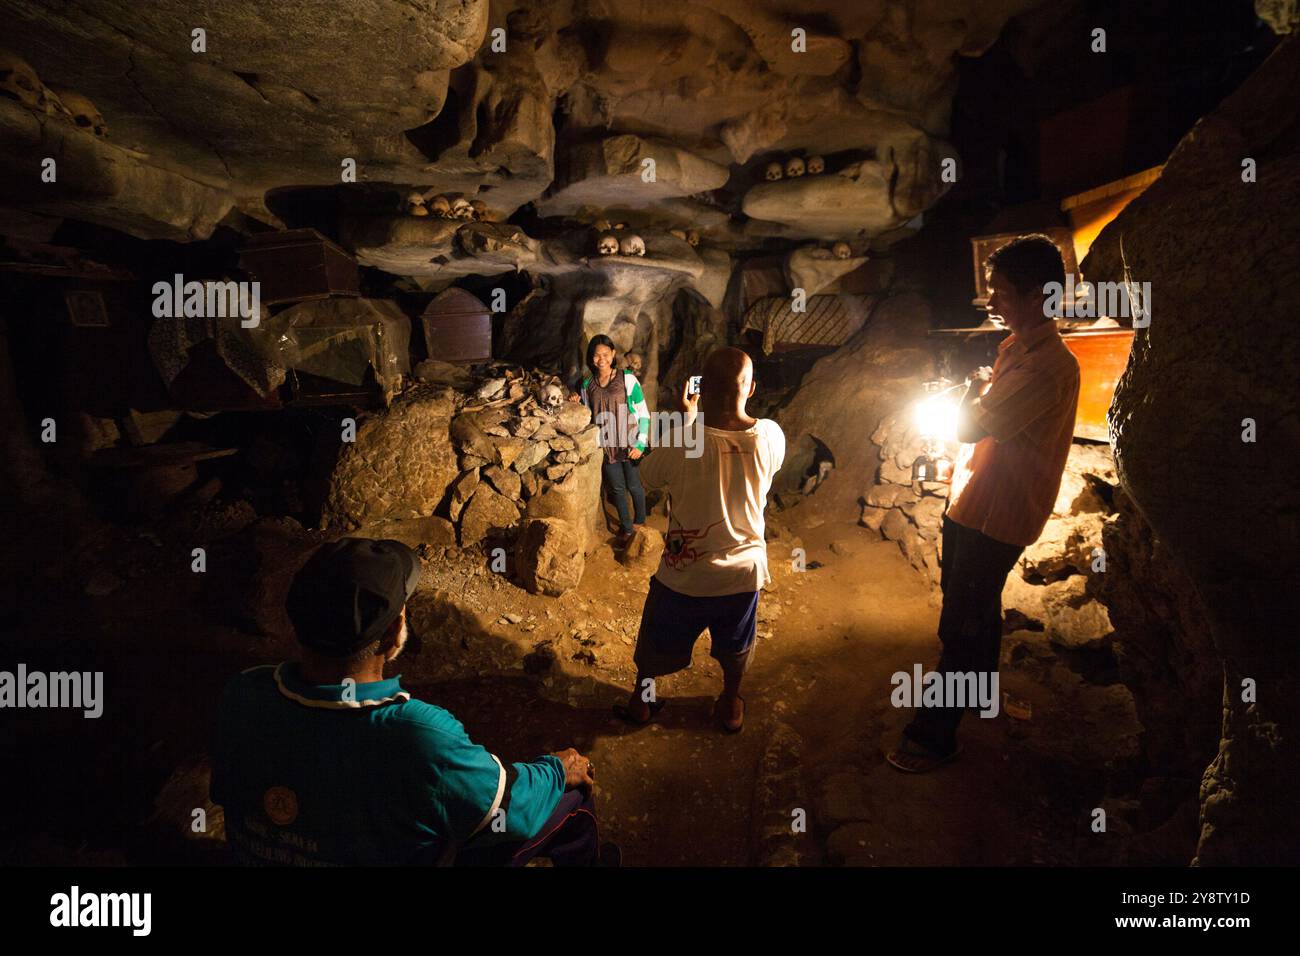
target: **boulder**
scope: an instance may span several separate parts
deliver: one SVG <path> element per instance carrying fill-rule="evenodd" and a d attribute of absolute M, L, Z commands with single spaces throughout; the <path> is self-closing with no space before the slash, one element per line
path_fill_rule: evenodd
<path fill-rule="evenodd" d="M 515 545 L 515 563 L 516 573 L 524 587 L 531 593 L 557 596 L 578 586 L 585 566 L 582 540 L 577 528 L 570 522 L 561 518 L 527 519 Z"/>
<path fill-rule="evenodd" d="M 575 402 L 565 402 L 553 421 L 553 425 L 562 435 L 571 436 L 580 433 L 591 424 L 591 412 L 585 405 Z"/>
<path fill-rule="evenodd" d="M 491 465 L 483 470 L 482 475 L 498 492 L 513 500 L 518 500 L 521 496 L 522 487 L 519 473 L 496 465 Z"/>
<path fill-rule="evenodd" d="M 479 484 L 480 470 L 476 467 L 461 474 L 452 485 L 449 503 L 449 516 L 453 522 L 458 520 L 465 505 L 473 495 Z"/>
<path fill-rule="evenodd" d="M 1036 576 L 1048 581 L 1057 580 L 1074 573 L 1089 573 L 1094 559 L 1093 550 L 1102 546 L 1102 516 L 1097 514 L 1084 514 L 1079 516 L 1049 520 L 1038 540 L 1024 551 L 1019 563 L 1026 574 Z"/>
<path fill-rule="evenodd" d="M 912 527 L 903 513 L 897 509 L 891 509 L 882 521 L 880 529 L 885 538 L 895 541 L 900 541 L 908 528 Z"/>
<path fill-rule="evenodd" d="M 461 547 L 467 547 L 512 529 L 518 524 L 520 516 L 518 508 L 513 501 L 484 484 L 480 483 L 462 512 L 459 526 Z"/>
<path fill-rule="evenodd" d="M 863 506 L 859 521 L 859 524 L 873 531 L 880 531 L 882 522 L 891 510 L 890 508 L 873 506 L 868 504 Z"/>
<path fill-rule="evenodd" d="M 358 421 L 354 442 L 344 442 L 328 482 L 321 527 L 346 529 L 377 520 L 421 517 L 433 514 L 460 471 L 449 434 L 453 404 L 450 390 L 423 386 L 406 391 L 387 409 L 365 414 Z"/>
<path fill-rule="evenodd" d="M 401 520 L 388 520 L 367 524 L 356 532 L 357 536 L 379 539 L 390 539 L 399 541 L 414 549 L 424 544 L 436 547 L 455 547 L 457 543 L 456 529 L 453 523 L 445 518 L 434 516 L 423 517 Z"/>
<path fill-rule="evenodd" d="M 589 554 L 604 541 L 605 534 L 601 500 L 602 478 L 600 460 L 594 456 L 575 466 L 569 466 L 572 470 L 560 481 L 541 481 L 537 492 L 527 500 L 527 514 L 528 518 L 559 517 L 568 520 L 579 530 L 583 538 L 584 552 Z"/>
<path fill-rule="evenodd" d="M 657 530 L 646 526 L 641 526 L 634 529 L 632 538 L 621 552 L 617 554 L 618 561 L 626 566 L 652 573 L 658 567 L 665 544 L 663 535 Z"/>
<path fill-rule="evenodd" d="M 512 469 L 521 474 L 528 471 L 545 460 L 549 452 L 549 447 L 545 442 L 535 441 L 528 443 L 517 455 L 511 464 Z"/>
<path fill-rule="evenodd" d="M 1101 647 L 1112 629 L 1106 607 L 1087 594 L 1087 576 L 1074 575 L 1064 580 L 1043 586 L 1043 604 L 1049 640 L 1054 644 L 1073 649 L 1096 649 Z"/>

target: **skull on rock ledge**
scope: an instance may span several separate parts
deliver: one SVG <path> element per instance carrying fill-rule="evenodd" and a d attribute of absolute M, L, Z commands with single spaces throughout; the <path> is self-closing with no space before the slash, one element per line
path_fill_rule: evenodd
<path fill-rule="evenodd" d="M 410 192 L 405 201 L 405 207 L 408 215 L 419 217 L 426 217 L 429 213 L 423 193 L 417 192 Z"/>
<path fill-rule="evenodd" d="M 847 242 L 840 241 L 835 243 L 832 247 L 832 253 L 836 259 L 845 260 L 852 256 L 852 250 L 850 246 Z"/>
<path fill-rule="evenodd" d="M 784 171 L 786 178 L 795 178 L 803 176 L 806 168 L 804 160 L 799 157 L 791 157 L 786 161 Z"/>
<path fill-rule="evenodd" d="M 783 178 L 784 172 L 782 164 L 778 162 L 770 162 L 765 169 L 765 179 L 769 181 L 777 181 Z"/>
<path fill-rule="evenodd" d="M 429 210 L 432 214 L 444 219 L 451 218 L 451 204 L 445 195 L 437 194 L 432 197 L 429 201 Z"/>
<path fill-rule="evenodd" d="M 470 203 L 474 216 L 477 221 L 489 221 L 489 211 L 486 203 L 480 200 L 472 200 Z"/>
<path fill-rule="evenodd" d="M 563 393 L 561 387 L 555 384 L 548 384 L 541 387 L 537 393 L 537 402 L 542 409 L 551 412 L 557 412 L 563 404 Z"/>
<path fill-rule="evenodd" d="M 686 240 L 691 247 L 698 247 L 701 241 L 699 233 L 694 230 L 688 230 L 686 234 Z"/>
<path fill-rule="evenodd" d="M 806 172 L 810 175 L 816 175 L 824 173 L 825 169 L 825 159 L 818 155 L 809 157 L 806 162 Z"/>
<path fill-rule="evenodd" d="M 45 89 L 36 72 L 28 63 L 8 50 L 0 49 L 0 95 L 7 96 L 34 110 L 45 110 L 46 100 Z"/>
<path fill-rule="evenodd" d="M 619 251 L 621 255 L 628 256 L 644 256 L 646 253 L 646 247 L 643 239 L 638 234 L 629 234 L 622 237 L 619 241 Z"/>
<path fill-rule="evenodd" d="M 77 127 L 97 137 L 107 138 L 107 125 L 103 116 L 90 99 L 77 91 L 57 88 L 54 92 L 68 112 L 71 120 Z"/>
<path fill-rule="evenodd" d="M 452 217 L 459 220 L 470 221 L 474 219 L 474 211 L 472 206 L 469 201 L 462 197 L 455 200 L 451 203 L 451 209 Z"/>
<path fill-rule="evenodd" d="M 640 353 L 635 351 L 626 352 L 625 358 L 626 368 L 634 373 L 639 378 L 641 375 L 643 367 L 643 359 Z"/>
<path fill-rule="evenodd" d="M 617 254 L 619 250 L 619 243 L 618 238 L 611 234 L 605 234 L 600 237 L 598 244 L 598 251 L 600 255 L 605 256 Z"/>

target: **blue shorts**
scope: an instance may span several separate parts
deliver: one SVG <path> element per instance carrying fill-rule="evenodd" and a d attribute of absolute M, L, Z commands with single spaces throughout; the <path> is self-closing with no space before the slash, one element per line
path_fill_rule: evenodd
<path fill-rule="evenodd" d="M 738 677 L 747 669 L 755 643 L 759 592 L 744 592 L 732 595 L 701 597 L 685 595 L 673 590 L 652 577 L 641 620 L 634 660 L 641 676 L 652 677 L 666 675 L 690 666 L 693 646 L 705 628 L 709 629 L 711 640 L 711 656 L 717 659 L 727 677 Z"/>

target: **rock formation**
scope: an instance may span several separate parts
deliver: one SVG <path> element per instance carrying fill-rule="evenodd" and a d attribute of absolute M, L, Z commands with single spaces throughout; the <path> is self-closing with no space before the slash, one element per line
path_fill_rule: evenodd
<path fill-rule="evenodd" d="M 1300 107 L 1293 93 L 1300 82 L 1300 43 L 1290 36 L 1253 76 L 1189 132 L 1169 158 L 1159 179 L 1102 232 L 1081 268 L 1090 280 L 1151 282 L 1153 304 L 1149 328 L 1139 329 L 1111 409 L 1111 429 L 1120 481 L 1170 557 L 1183 568 L 1205 610 L 1214 654 L 1205 656 L 1196 631 L 1168 638 L 1176 653 L 1198 656 L 1196 668 L 1222 675 L 1222 740 L 1201 784 L 1201 831 L 1197 859 L 1201 864 L 1282 863 L 1300 859 L 1300 732 L 1300 652 L 1289 631 L 1300 612 L 1300 564 L 1293 560 L 1300 534 L 1300 494 L 1293 468 L 1300 455 L 1300 391 L 1289 374 L 1300 362 L 1293 311 L 1281 306 L 1300 297 L 1300 278 L 1292 265 L 1300 256 L 1300 222 L 1275 211 L 1300 205 Z"/>

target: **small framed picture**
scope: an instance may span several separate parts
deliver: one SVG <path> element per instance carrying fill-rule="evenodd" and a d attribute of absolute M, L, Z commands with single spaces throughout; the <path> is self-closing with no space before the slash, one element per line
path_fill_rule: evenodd
<path fill-rule="evenodd" d="M 110 321 L 102 293 L 98 291 L 86 290 L 70 291 L 64 293 L 65 302 L 72 325 L 80 327 L 110 327 Z"/>

